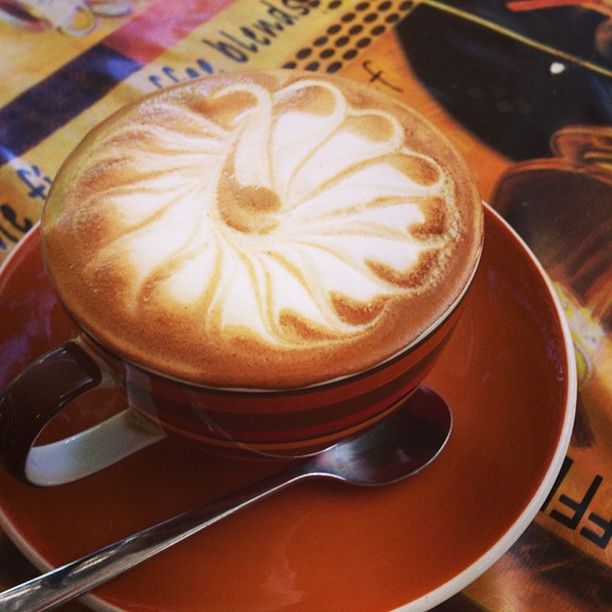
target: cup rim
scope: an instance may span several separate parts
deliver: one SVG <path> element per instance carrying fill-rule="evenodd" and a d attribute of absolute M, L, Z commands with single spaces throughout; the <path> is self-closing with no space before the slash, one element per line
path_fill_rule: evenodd
<path fill-rule="evenodd" d="M 383 93 L 381 100 L 403 131 L 416 134 L 418 157 L 424 155 L 447 167 L 443 187 L 455 193 L 457 216 L 443 232 L 450 232 L 449 241 L 462 246 L 451 250 L 434 242 L 415 252 L 408 265 L 404 261 L 389 266 L 375 256 L 373 262 L 382 266 L 379 272 L 365 258 L 361 265 L 365 272 L 372 273 L 388 283 L 384 292 L 374 287 L 372 296 L 360 296 L 334 282 L 328 288 L 349 301 L 317 298 L 351 324 L 337 330 L 329 321 L 304 315 L 288 303 L 274 304 L 280 313 L 287 310 L 289 320 L 297 318 L 297 333 L 278 333 L 279 322 L 267 323 L 278 330 L 252 334 L 248 320 L 234 316 L 221 324 L 236 329 L 229 336 L 225 331 L 206 333 L 201 313 L 195 307 L 189 318 L 175 317 L 169 306 L 163 311 L 153 306 L 158 322 L 151 331 L 137 322 L 138 309 L 127 315 L 123 300 L 106 296 L 107 306 L 99 307 L 102 293 L 79 288 L 79 278 L 70 273 L 72 247 L 58 247 L 67 238 L 80 242 L 74 226 L 62 240 L 60 232 L 54 232 L 55 219 L 61 219 L 72 210 L 61 198 L 71 191 L 65 181 L 52 188 L 41 217 L 42 246 L 49 277 L 64 308 L 92 341 L 124 361 L 163 378 L 203 388 L 257 392 L 303 389 L 332 384 L 361 375 L 400 357 L 424 340 L 454 312 L 474 278 L 483 249 L 483 227 L 482 198 L 472 170 L 452 139 L 424 113 L 405 101 L 395 99 Z M 194 85 L 198 93 L 219 92 L 244 80 L 256 85 L 269 87 L 268 79 L 274 77 L 273 90 L 311 84 L 319 79 L 310 72 L 273 68 L 269 69 L 244 69 L 227 80 L 227 75 L 213 75 L 211 84 Z M 321 84 L 336 84 L 349 107 L 362 107 L 356 94 L 368 96 L 365 85 L 341 75 L 320 75 Z M 102 123 L 93 129 L 62 164 L 58 177 L 85 158 L 89 141 L 106 126 Z M 110 127 L 119 120 L 119 127 L 148 99 L 155 101 L 160 93 L 151 92 L 141 99 L 130 103 L 108 119 Z M 436 190 L 423 192 L 418 198 L 447 200 L 447 195 Z M 399 153 L 411 153 L 405 137 L 391 147 Z M 187 83 L 176 83 L 168 91 L 177 89 L 180 98 L 193 88 Z M 119 277 L 122 284 L 134 286 L 127 272 L 114 274 L 111 270 L 109 279 Z M 420 277 L 431 273 L 434 268 L 443 282 L 422 282 Z M 304 342 L 300 335 L 302 326 L 309 332 L 314 325 L 314 341 Z M 182 330 L 172 338 L 162 329 L 165 324 Z M 264 289 L 256 286 L 257 300 L 264 299 Z M 376 321 L 380 304 L 385 304 L 383 315 Z M 398 279 L 387 272 L 397 265 Z M 278 336 L 266 349 L 269 334 Z M 360 316 L 364 304 L 369 311 L 368 316 Z M 189 302 L 198 303 L 188 298 L 184 308 L 191 310 Z M 153 304 L 159 304 L 160 300 L 145 298 Z M 439 260 L 444 262 L 446 270 L 440 268 Z M 67 263 L 57 265 L 60 258 Z"/>

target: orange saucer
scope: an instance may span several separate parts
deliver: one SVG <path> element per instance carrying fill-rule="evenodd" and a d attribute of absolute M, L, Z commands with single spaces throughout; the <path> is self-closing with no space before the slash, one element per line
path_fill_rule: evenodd
<path fill-rule="evenodd" d="M 307 482 L 296 486 L 226 520 L 133 569 L 89 595 L 84 602 L 97 609 L 144 610 L 274 610 L 286 607 L 297 610 L 388 610 L 400 606 L 419 609 L 432 607 L 464 588 L 502 555 L 531 522 L 552 486 L 566 452 L 573 421 L 576 387 L 571 339 L 554 294 L 537 263 L 508 226 L 489 208 L 486 215 L 486 243 L 482 264 L 456 332 L 427 383 L 452 405 L 455 423 L 450 443 L 431 466 L 407 481 L 381 489 L 359 489 L 332 482 Z M 169 438 L 93 476 L 69 485 L 43 489 L 21 484 L 0 468 L 0 525 L 33 563 L 43 570 L 57 566 L 176 513 L 207 502 L 280 467 L 275 463 L 235 461 L 210 456 Z M 75 332 L 49 289 L 40 258 L 38 230 L 33 230 L 0 270 L 0 388 L 35 356 L 70 337 Z M 66 434 L 123 407 L 118 392 L 98 392 L 72 404 L 69 412 L 57 418 L 56 431 Z"/>

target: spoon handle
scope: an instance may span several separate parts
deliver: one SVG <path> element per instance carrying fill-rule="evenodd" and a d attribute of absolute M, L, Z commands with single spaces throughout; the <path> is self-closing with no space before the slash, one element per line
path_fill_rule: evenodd
<path fill-rule="evenodd" d="M 0 594 L 0 609 L 4 612 L 21 610 L 36 611 L 47 610 L 80 596 L 132 567 L 245 507 L 297 481 L 310 476 L 323 475 L 309 471 L 307 463 L 258 481 L 205 506 L 187 511 L 127 537 L 74 561 L 6 591 Z"/>

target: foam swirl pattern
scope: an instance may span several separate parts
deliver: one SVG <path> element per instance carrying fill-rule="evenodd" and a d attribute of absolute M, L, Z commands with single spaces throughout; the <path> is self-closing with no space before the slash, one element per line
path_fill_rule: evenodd
<path fill-rule="evenodd" d="M 385 322 L 400 302 L 410 311 L 410 300 L 422 301 L 440 285 L 466 229 L 465 198 L 447 164 L 422 146 L 423 135 L 411 142 L 406 125 L 393 109 L 342 88 L 333 80 L 304 75 L 300 78 L 275 80 L 271 78 L 219 79 L 202 93 L 197 83 L 173 89 L 142 101 L 93 133 L 64 169 L 62 183 L 53 189 L 46 213 L 46 244 L 53 273 L 62 257 L 79 265 L 79 288 L 69 288 L 61 271 L 54 276 L 67 307 L 85 320 L 97 337 L 113 324 L 98 324 L 100 311 L 111 308 L 120 327 L 138 326 L 140 320 L 167 331 L 168 343 L 181 343 L 179 333 L 211 346 L 198 358 L 201 365 L 237 352 L 269 351 L 271 364 L 295 351 L 312 355 L 360 342 L 389 323 Z M 159 328 L 153 340 L 141 350 L 152 355 L 164 343 Z M 66 240 L 76 246 L 67 253 Z"/>

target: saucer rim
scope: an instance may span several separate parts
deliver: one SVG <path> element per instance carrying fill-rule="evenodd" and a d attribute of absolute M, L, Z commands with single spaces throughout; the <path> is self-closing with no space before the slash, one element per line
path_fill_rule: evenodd
<path fill-rule="evenodd" d="M 554 308 L 554 313 L 560 328 L 565 357 L 565 366 L 567 374 L 565 401 L 563 409 L 564 415 L 553 457 L 539 486 L 520 514 L 501 537 L 481 557 L 445 583 L 421 597 L 396 608 L 395 611 L 408 612 L 420 610 L 427 610 L 442 603 L 465 588 L 485 572 L 505 554 L 534 520 L 550 492 L 561 469 L 570 444 L 575 417 L 578 389 L 578 381 L 575 363 L 575 351 L 570 328 L 558 295 L 547 272 L 525 241 L 511 225 L 495 210 L 486 203 L 486 209 L 504 229 L 512 234 L 517 243 L 530 260 L 545 288 Z"/>
<path fill-rule="evenodd" d="M 538 487 L 516 519 L 500 537 L 476 560 L 444 583 L 418 598 L 397 607 L 395 611 L 408 612 L 431 609 L 460 592 L 485 572 L 504 555 L 533 521 L 553 486 L 560 471 L 569 446 L 574 422 L 578 387 L 574 348 L 571 332 L 559 298 L 546 271 L 524 240 L 501 215 L 488 204 L 483 203 L 485 210 L 503 230 L 511 234 L 518 250 L 522 250 L 532 264 L 553 307 L 553 312 L 561 333 L 559 346 L 563 346 L 565 358 L 565 399 L 562 423 L 552 458 Z M 54 568 L 15 527 L 0 505 L 0 526 L 12 542 L 31 563 L 43 573 Z M 91 609 L 106 612 L 126 612 L 123 608 L 116 607 L 95 594 L 89 593 L 77 599 Z M 0 265 L 0 277 L 26 243 L 39 230 L 40 222 L 36 222 L 9 254 Z"/>

